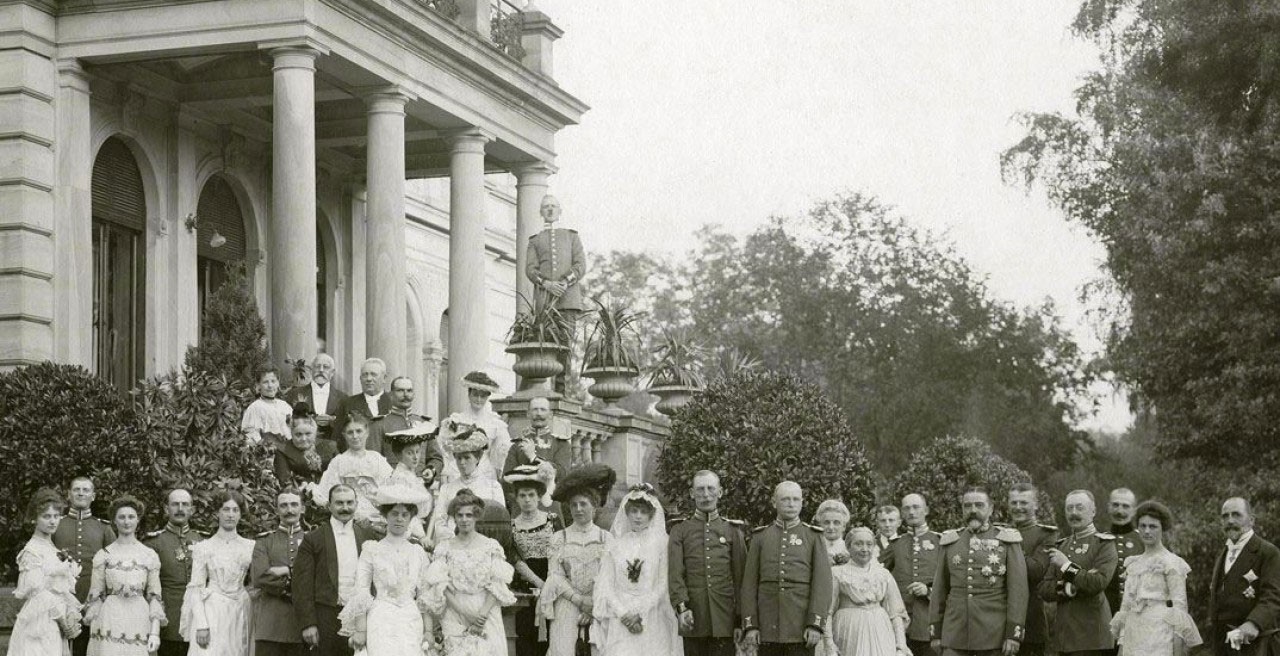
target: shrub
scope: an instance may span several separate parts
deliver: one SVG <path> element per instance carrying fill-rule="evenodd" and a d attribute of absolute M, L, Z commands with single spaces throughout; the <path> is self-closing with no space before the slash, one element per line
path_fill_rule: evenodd
<path fill-rule="evenodd" d="M 227 278 L 209 299 L 205 311 L 200 344 L 189 347 L 185 359 L 186 366 L 194 370 L 223 375 L 229 381 L 251 389 L 256 385 L 256 369 L 270 361 L 266 346 L 266 326 L 259 313 L 250 288 L 243 262 L 228 267 Z M 292 382 L 288 375 L 293 372 L 282 372 L 279 378 L 283 390 Z M 276 354 L 293 358 L 307 357 L 311 354 Z"/>
<path fill-rule="evenodd" d="M 1012 462 L 994 454 L 990 446 L 978 438 L 962 436 L 949 436 L 935 440 L 912 458 L 907 469 L 899 473 L 892 483 L 895 501 L 910 493 L 922 494 L 929 504 L 929 522 L 934 529 L 939 531 L 964 526 L 960 498 L 966 489 L 981 486 L 989 492 L 994 508 L 992 521 L 1007 521 L 1006 502 L 1010 487 L 1016 483 L 1031 482 L 1031 476 Z M 1048 521 L 1053 517 L 1053 505 L 1044 490 L 1039 490 L 1039 520 Z"/>
<path fill-rule="evenodd" d="M 657 476 L 674 513 L 691 511 L 689 492 L 693 473 L 704 469 L 719 472 L 724 492 L 720 505 L 725 515 L 759 525 L 772 520 L 774 513 L 771 497 L 774 485 L 784 480 L 795 480 L 805 491 L 805 517 L 812 513 L 824 498 L 842 499 L 856 516 L 866 515 L 873 502 L 871 474 L 860 441 L 852 432 L 839 409 L 814 386 L 791 375 L 765 371 L 741 371 L 730 378 L 716 380 L 680 412 L 672 425 L 672 435 L 658 459 Z"/>

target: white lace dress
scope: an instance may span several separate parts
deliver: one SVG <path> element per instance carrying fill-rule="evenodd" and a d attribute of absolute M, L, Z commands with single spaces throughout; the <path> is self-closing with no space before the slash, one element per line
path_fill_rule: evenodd
<path fill-rule="evenodd" d="M 358 563 L 354 595 L 338 616 L 341 623 L 340 635 L 349 636 L 363 629 L 366 633 L 366 656 L 397 656 L 423 653 L 424 636 L 426 623 L 423 616 L 426 610 L 424 593 L 426 589 L 430 558 L 423 548 L 402 537 L 389 536 L 379 541 L 368 541 L 363 546 Z"/>
<path fill-rule="evenodd" d="M 312 490 L 313 502 L 318 506 L 327 507 L 329 494 L 332 488 L 340 483 L 353 487 L 357 495 L 357 507 L 354 517 L 365 522 L 377 521 L 381 516 L 371 500 L 377 495 L 379 483 L 391 476 L 393 469 L 384 456 L 379 453 L 366 450 L 357 455 L 351 449 L 335 456 L 325 470 L 319 482 Z"/>
<path fill-rule="evenodd" d="M 85 622 L 90 625 L 90 641 L 87 652 L 89 656 L 147 656 L 147 639 L 154 625 L 162 625 L 166 623 L 159 576 L 160 560 L 156 552 L 140 543 L 124 545 L 117 542 L 99 551 L 94 555 L 90 589 L 85 612 Z"/>
<path fill-rule="evenodd" d="M 193 544 L 191 578 L 184 598 L 179 629 L 181 636 L 190 643 L 188 654 L 192 656 L 248 656 L 251 642 L 250 623 L 251 598 L 244 585 L 246 574 L 251 564 L 255 541 L 236 535 L 229 539 L 219 535 Z M 201 649 L 196 641 L 197 632 L 208 628 L 210 637 L 208 649 Z"/>
<path fill-rule="evenodd" d="M 679 654 L 683 649 L 676 616 L 668 598 L 668 554 L 666 534 L 662 530 L 643 533 L 624 532 L 606 546 L 593 591 L 593 614 L 599 621 L 601 630 L 592 633 L 592 641 L 608 656 L 655 656 L 659 654 Z M 621 618 L 633 614 L 639 616 L 642 623 L 642 632 L 633 633 L 621 623 Z"/>
<path fill-rule="evenodd" d="M 1120 609 L 1111 620 L 1112 634 L 1120 644 L 1120 653 L 1124 656 L 1169 656 L 1186 652 L 1185 648 L 1200 645 L 1202 641 L 1195 624 L 1187 611 L 1186 578 L 1190 568 L 1184 560 L 1171 552 L 1164 550 L 1131 556 L 1125 559 L 1126 577 Z"/>
<path fill-rule="evenodd" d="M 512 605 L 517 601 L 509 587 L 515 571 L 505 559 L 503 549 L 494 539 L 473 533 L 470 544 L 462 544 L 457 537 L 446 540 L 437 545 L 427 576 L 426 608 L 440 619 L 445 653 L 449 656 L 490 656 L 507 653 L 507 638 L 500 607 Z M 468 632 L 468 622 L 446 603 L 446 594 L 453 596 L 453 604 L 468 614 L 478 614 L 491 596 L 497 600 L 487 618 L 483 635 L 474 635 Z"/>
<path fill-rule="evenodd" d="M 8 649 L 9 656 L 70 656 L 70 643 L 63 636 L 63 627 L 74 632 L 80 625 L 80 605 L 73 592 L 80 565 L 75 559 L 61 552 L 47 539 L 32 538 L 18 555 L 19 579 L 12 595 L 24 602 L 15 619 Z"/>

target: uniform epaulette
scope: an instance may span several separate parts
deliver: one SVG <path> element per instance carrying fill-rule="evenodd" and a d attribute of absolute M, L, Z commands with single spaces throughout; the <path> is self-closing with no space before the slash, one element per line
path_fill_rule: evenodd
<path fill-rule="evenodd" d="M 1002 542 L 1013 544 L 1022 542 L 1022 536 L 1020 532 L 1015 529 L 1007 527 L 1001 527 L 997 532 L 996 539 Z"/>
<path fill-rule="evenodd" d="M 256 539 L 260 539 L 265 538 L 269 536 L 276 531 L 273 530 L 268 530 L 260 533 L 255 536 Z"/>
<path fill-rule="evenodd" d="M 890 544 L 891 543 L 896 541 L 904 536 L 904 534 L 897 534 L 890 538 L 889 539 Z"/>
<path fill-rule="evenodd" d="M 193 529 L 193 532 L 200 536 L 204 538 L 209 538 L 213 536 L 213 531 L 209 531 L 196 529 Z"/>
<path fill-rule="evenodd" d="M 757 533 L 762 531 L 766 529 L 770 526 L 770 524 L 766 524 L 766 525 L 759 526 L 752 529 L 752 533 Z"/>
<path fill-rule="evenodd" d="M 95 517 L 94 519 L 96 519 L 101 523 L 110 527 L 112 523 L 108 520 L 104 518 L 99 518 Z"/>
<path fill-rule="evenodd" d="M 746 522 L 742 520 L 724 518 L 726 522 L 740 527 L 746 526 Z"/>
<path fill-rule="evenodd" d="M 667 526 L 669 527 L 684 522 L 686 518 L 684 517 L 675 517 L 667 520 Z"/>
<path fill-rule="evenodd" d="M 158 529 L 160 530 L 153 531 L 145 534 L 144 539 L 150 539 L 155 538 L 159 536 L 164 533 L 164 529 Z"/>
<path fill-rule="evenodd" d="M 958 530 L 954 529 L 950 529 L 941 533 L 939 540 L 940 545 L 945 546 L 957 542 L 960 536 Z"/>
<path fill-rule="evenodd" d="M 1103 532 L 1098 532 L 1094 535 L 1096 535 L 1100 541 L 1111 541 L 1116 539 L 1116 536 L 1112 534 Z"/>
<path fill-rule="evenodd" d="M 824 528 L 823 530 L 820 526 L 818 526 L 811 524 L 807 524 L 806 522 L 805 526 L 815 531 L 820 533 L 824 532 Z"/>
<path fill-rule="evenodd" d="M 1060 546 L 1064 544 L 1068 540 L 1070 536 L 1059 537 L 1055 542 L 1055 545 Z"/>
<path fill-rule="evenodd" d="M 1038 523 L 1035 525 L 1041 528 L 1052 531 L 1057 531 L 1058 527 L 1053 525 Z"/>

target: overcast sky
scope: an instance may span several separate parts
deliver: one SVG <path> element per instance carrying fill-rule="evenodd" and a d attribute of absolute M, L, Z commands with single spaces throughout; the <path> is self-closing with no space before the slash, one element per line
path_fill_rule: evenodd
<path fill-rule="evenodd" d="M 552 178 L 552 189 L 565 207 L 566 225 L 579 229 L 589 252 L 623 249 L 683 253 L 701 224 L 716 223 L 745 234 L 772 214 L 796 214 L 844 189 L 871 192 L 918 224 L 948 236 L 976 270 L 987 273 L 996 295 L 1026 306 L 1052 296 L 1078 339 L 1093 351 L 1099 347 L 1077 298 L 1080 285 L 1098 276 L 1102 247 L 1039 196 L 1002 184 L 997 155 L 1022 135 L 1013 117 L 1018 111 L 1070 111 L 1079 76 L 1097 63 L 1094 48 L 1073 38 L 1067 29 L 1078 5 L 1075 0 L 806 0 L 802 2 L 703 0 L 535 0 L 566 33 L 554 50 L 556 81 L 591 106 L 581 125 L 565 129 L 557 139 L 559 173 Z M 1129 423 L 1123 403 L 1113 403 L 1090 425 L 1119 430 Z"/>

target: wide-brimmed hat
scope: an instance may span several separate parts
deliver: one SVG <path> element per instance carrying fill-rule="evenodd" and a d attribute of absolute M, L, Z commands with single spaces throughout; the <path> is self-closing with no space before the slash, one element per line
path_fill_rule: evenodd
<path fill-rule="evenodd" d="M 554 500 L 560 502 L 567 502 L 574 496 L 583 492 L 587 492 L 595 497 L 598 505 L 603 505 L 606 500 L 617 478 L 616 472 L 610 467 L 603 464 L 594 463 L 581 466 L 571 470 L 556 484 L 556 489 L 553 495 Z"/>
<path fill-rule="evenodd" d="M 442 447 L 454 455 L 465 453 L 482 451 L 488 447 L 489 439 L 484 429 L 479 427 L 470 426 L 458 432 L 446 439 L 442 440 Z"/>
<path fill-rule="evenodd" d="M 491 378 L 488 374 L 482 371 L 472 371 L 464 376 L 462 382 L 464 388 L 470 389 L 474 389 L 486 392 L 492 395 L 498 393 L 500 390 L 498 383 Z"/>
<path fill-rule="evenodd" d="M 536 464 L 526 464 L 514 467 L 503 475 L 503 480 L 508 483 L 514 488 L 532 487 L 536 489 L 539 496 L 543 495 L 547 488 L 547 482 Z"/>
<path fill-rule="evenodd" d="M 415 485 L 395 480 L 387 480 L 380 485 L 370 501 L 377 506 L 408 504 L 416 507 L 420 516 L 429 513 L 433 502 L 433 498 L 430 492 L 422 485 Z"/>
<path fill-rule="evenodd" d="M 414 423 L 408 428 L 384 434 L 384 439 L 395 444 L 403 446 L 408 446 L 425 442 L 432 438 L 437 431 L 437 427 L 433 422 L 427 421 L 420 421 Z"/>

